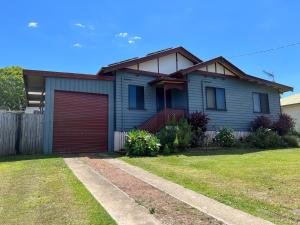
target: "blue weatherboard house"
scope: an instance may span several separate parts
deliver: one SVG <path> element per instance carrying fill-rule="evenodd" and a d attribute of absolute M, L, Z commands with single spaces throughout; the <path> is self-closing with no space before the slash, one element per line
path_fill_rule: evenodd
<path fill-rule="evenodd" d="M 291 87 L 255 77 L 247 74 L 221 56 L 207 61 L 203 61 L 182 47 L 176 47 L 147 54 L 143 57 L 130 59 L 105 66 L 95 75 L 29 70 L 24 70 L 24 78 L 28 102 L 28 106 L 38 106 L 44 114 L 44 152 L 90 152 L 111 151 L 119 149 L 125 132 L 134 128 L 143 129 L 153 132 L 158 131 L 172 115 L 179 118 L 196 111 L 203 111 L 210 117 L 208 130 L 215 131 L 222 127 L 230 127 L 238 132 L 249 131 L 250 122 L 260 115 L 265 115 L 275 120 L 280 112 L 280 94 L 292 90 Z"/>

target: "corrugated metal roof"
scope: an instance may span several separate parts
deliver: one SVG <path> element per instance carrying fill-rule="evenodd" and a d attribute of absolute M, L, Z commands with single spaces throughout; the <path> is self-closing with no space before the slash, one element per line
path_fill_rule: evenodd
<path fill-rule="evenodd" d="M 281 98 L 280 103 L 281 101 L 281 106 L 296 104 L 299 104 L 300 102 L 300 93 L 298 94 L 292 95 L 287 97 Z"/>

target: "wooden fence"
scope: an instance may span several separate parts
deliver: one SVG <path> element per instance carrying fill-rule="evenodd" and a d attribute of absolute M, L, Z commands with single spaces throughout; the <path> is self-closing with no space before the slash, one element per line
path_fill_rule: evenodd
<path fill-rule="evenodd" d="M 3 113 L 0 113 L 0 155 L 23 154 L 29 154 L 42 153 L 43 137 L 43 130 L 44 116 L 41 114 L 34 114 L 14 113 L 7 112 Z"/>

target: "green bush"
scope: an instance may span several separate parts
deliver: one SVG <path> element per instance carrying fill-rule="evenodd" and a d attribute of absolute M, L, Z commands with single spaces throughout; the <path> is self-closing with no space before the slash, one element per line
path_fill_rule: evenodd
<path fill-rule="evenodd" d="M 283 139 L 283 140 L 287 146 L 288 147 L 299 147 L 299 141 L 297 136 L 290 135 L 286 135 L 282 137 Z"/>
<path fill-rule="evenodd" d="M 167 145 L 168 147 L 169 153 L 173 153 L 174 151 L 173 145 L 174 143 L 175 137 L 176 139 L 177 129 L 178 129 L 176 120 L 174 118 L 170 120 L 169 120 L 164 128 L 161 129 L 158 134 L 158 139 L 159 137 L 162 148 L 163 152 L 164 150 L 165 149 Z"/>
<path fill-rule="evenodd" d="M 125 149 L 127 153 L 127 155 L 136 156 L 155 156 L 158 154 L 160 147 L 159 139 L 154 135 L 146 131 L 140 130 L 131 130 L 127 135 L 126 141 L 125 144 Z"/>
<path fill-rule="evenodd" d="M 175 139 L 175 141 L 178 137 L 178 142 L 177 149 L 184 150 L 190 147 L 191 146 L 192 136 L 192 130 L 191 126 L 186 119 L 181 119 L 178 124 L 177 135 L 177 136 Z"/>
<path fill-rule="evenodd" d="M 300 138 L 300 134 L 295 128 L 291 130 L 291 133 L 290 131 L 288 135 L 295 136 L 299 138 Z"/>
<path fill-rule="evenodd" d="M 249 146 L 266 149 L 267 148 L 276 148 L 285 146 L 285 144 L 281 136 L 279 136 L 276 132 L 269 129 L 262 128 L 258 128 L 256 132 L 254 132 L 247 137 L 247 142 L 251 145 Z"/>
<path fill-rule="evenodd" d="M 168 151 L 172 153 L 177 150 L 184 150 L 190 147 L 192 138 L 192 130 L 191 126 L 187 121 L 186 119 L 182 119 L 177 123 L 174 119 L 170 121 L 169 121 L 165 127 L 158 133 L 158 136 L 161 142 L 162 148 L 162 150 L 166 155 Z"/>
<path fill-rule="evenodd" d="M 219 130 L 219 131 L 215 137 L 213 141 L 215 141 L 213 142 L 219 146 L 224 147 L 232 147 L 235 143 L 235 138 L 233 134 L 233 130 L 229 128 L 223 128 Z"/>
<path fill-rule="evenodd" d="M 171 152 L 171 151 L 168 145 L 165 145 L 163 148 L 162 153 L 166 155 L 170 154 Z"/>

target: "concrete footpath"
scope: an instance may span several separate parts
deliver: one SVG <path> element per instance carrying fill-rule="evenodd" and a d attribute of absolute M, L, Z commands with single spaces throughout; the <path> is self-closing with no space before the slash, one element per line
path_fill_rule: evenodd
<path fill-rule="evenodd" d="M 131 175 L 139 179 L 172 196 L 179 200 L 184 202 L 197 209 L 229 225 L 275 225 L 270 222 L 265 220 L 251 215 L 242 211 L 238 210 L 212 199 L 176 184 L 165 179 L 150 173 L 138 167 L 129 164 L 123 161 L 116 159 L 103 157 L 102 160 L 106 161 L 119 168 Z"/>
<path fill-rule="evenodd" d="M 94 197 L 105 209 L 118 224 L 123 225 L 157 225 L 161 224 L 157 219 L 152 216 L 146 208 L 137 204 L 125 193 L 88 165 L 78 158 L 65 158 L 64 160 L 69 167 L 77 177 L 81 181 Z"/>

